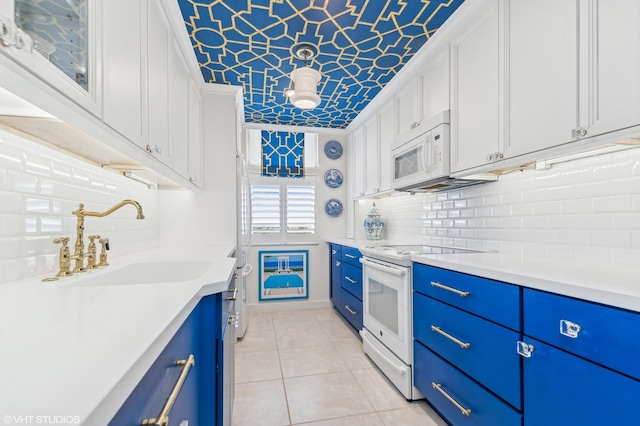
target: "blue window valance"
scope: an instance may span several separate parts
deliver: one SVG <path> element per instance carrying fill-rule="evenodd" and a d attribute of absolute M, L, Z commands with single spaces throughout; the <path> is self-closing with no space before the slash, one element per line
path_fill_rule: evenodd
<path fill-rule="evenodd" d="M 261 136 L 262 160 L 262 176 L 279 177 L 287 177 L 300 178 L 304 177 L 304 133 L 300 132 L 262 131 Z"/>

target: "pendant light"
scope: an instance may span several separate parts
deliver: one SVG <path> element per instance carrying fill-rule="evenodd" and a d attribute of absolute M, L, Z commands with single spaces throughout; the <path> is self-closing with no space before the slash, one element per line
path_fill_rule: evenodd
<path fill-rule="evenodd" d="M 315 56 L 316 53 L 311 46 L 306 45 L 299 47 L 296 51 L 296 56 L 304 61 L 303 67 L 295 69 L 291 74 L 291 79 L 293 83 L 293 88 L 284 92 L 294 106 L 301 109 L 308 110 L 315 108 L 320 104 L 321 99 L 316 90 L 322 75 L 316 70 L 307 65 L 307 61 Z"/>

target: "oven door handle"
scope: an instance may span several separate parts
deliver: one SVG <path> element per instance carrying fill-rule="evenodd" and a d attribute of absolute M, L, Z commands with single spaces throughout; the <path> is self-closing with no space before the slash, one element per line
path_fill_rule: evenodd
<path fill-rule="evenodd" d="M 395 275 L 400 276 L 404 276 L 406 273 L 406 268 L 402 267 L 395 268 L 384 265 L 374 262 L 370 261 L 365 258 L 360 258 L 360 261 L 363 265 Z"/>

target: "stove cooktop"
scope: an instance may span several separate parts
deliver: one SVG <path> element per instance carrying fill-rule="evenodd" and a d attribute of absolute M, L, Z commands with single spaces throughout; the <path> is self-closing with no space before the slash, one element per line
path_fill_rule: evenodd
<path fill-rule="evenodd" d="M 411 255 L 432 254 L 458 254 L 483 253 L 486 251 L 467 248 L 429 245 L 373 245 L 359 250 L 366 256 L 400 264 L 410 264 Z"/>

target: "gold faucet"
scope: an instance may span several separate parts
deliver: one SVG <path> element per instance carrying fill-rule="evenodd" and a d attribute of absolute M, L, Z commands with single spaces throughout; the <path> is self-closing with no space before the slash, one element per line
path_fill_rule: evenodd
<path fill-rule="evenodd" d="M 61 244 L 59 256 L 59 271 L 55 277 L 68 277 L 74 274 L 70 271 L 71 260 L 70 251 L 67 245 L 70 237 L 61 237 L 57 238 L 52 241 L 56 244 Z"/>
<path fill-rule="evenodd" d="M 87 269 L 83 266 L 84 259 L 87 255 L 84 248 L 84 221 L 85 217 L 104 217 L 112 213 L 125 205 L 130 204 L 134 206 L 137 210 L 137 214 L 136 219 L 144 219 L 141 205 L 136 201 L 131 199 L 127 199 L 120 202 L 103 212 L 85 211 L 83 203 L 80 203 L 78 209 L 71 213 L 77 216 L 77 231 L 74 254 L 71 258 L 75 260 L 75 266 L 73 270 L 74 273 L 83 272 Z"/>

